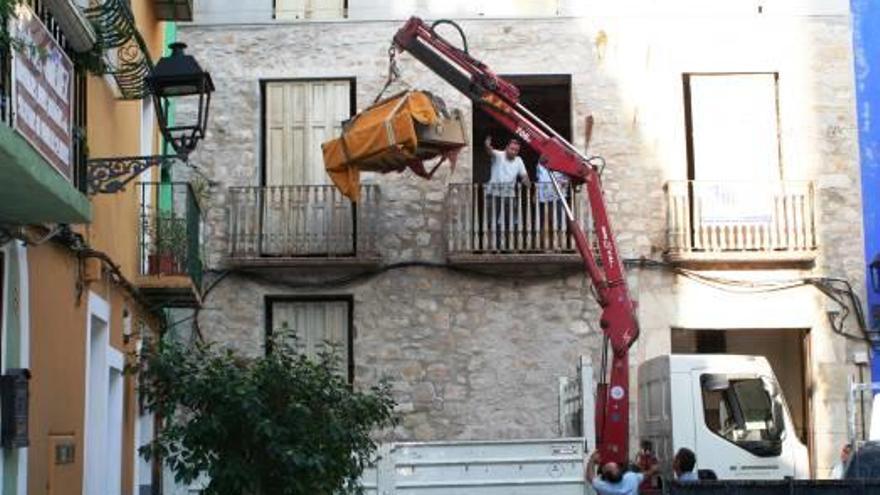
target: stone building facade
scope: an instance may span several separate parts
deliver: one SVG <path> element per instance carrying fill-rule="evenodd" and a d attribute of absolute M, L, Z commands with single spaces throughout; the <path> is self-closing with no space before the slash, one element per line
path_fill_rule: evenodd
<path fill-rule="evenodd" d="M 589 286 L 573 253 L 462 252 L 450 238 L 455 184 L 473 184 L 479 174 L 483 124 L 468 101 L 406 54 L 398 57 L 404 81 L 442 96 L 450 107 L 461 108 L 475 145 L 464 150 L 453 173 L 445 168 L 430 183 L 406 173 L 363 178 L 377 189 L 376 201 L 359 206 L 357 238 L 373 234 L 372 253 L 286 255 L 264 252 L 270 203 L 266 164 L 274 152 L 266 122 L 267 94 L 276 82 L 346 81 L 357 111 L 369 106 L 386 81 L 389 42 L 408 15 L 457 18 L 467 34 L 470 51 L 500 74 L 519 77 L 546 114 L 565 123 L 574 146 L 584 149 L 587 115 L 595 121 L 589 152 L 605 157 L 604 192 L 641 321 L 641 338 L 631 351 L 633 372 L 643 360 L 670 352 L 759 352 L 767 355 L 783 383 L 817 475 L 827 474 L 847 433 L 846 384 L 865 345 L 836 334 L 830 321 L 848 334 L 861 335 L 853 315 L 839 323 L 843 310 L 804 279 L 832 277 L 851 281 L 856 294 L 864 295 L 857 136 L 855 125 L 851 35 L 847 1 L 735 2 L 711 8 L 690 2 L 636 2 L 639 7 L 620 7 L 614 1 L 530 2 L 530 12 L 481 13 L 466 5 L 431 6 L 424 3 L 348 1 L 346 12 L 317 9 L 293 21 L 248 1 L 248 9 L 220 0 L 197 1 L 196 22 L 180 26 L 179 37 L 212 74 L 216 84 L 209 134 L 192 160 L 212 183 L 204 249 L 211 270 L 197 324 L 207 339 L 227 342 L 250 353 L 262 353 L 267 332 L 277 321 L 272 304 L 344 302 L 354 383 L 367 384 L 387 376 L 393 384 L 402 421 L 393 437 L 414 440 L 548 437 L 557 435 L 557 378 L 571 375 L 580 355 L 600 360 L 602 338 Z M 238 252 L 241 188 L 263 195 L 256 217 L 257 251 Z M 562 82 L 564 104 L 542 100 L 542 78 Z M 754 103 L 755 113 L 739 112 L 737 99 L 769 94 L 771 100 Z M 755 170 L 768 146 L 774 149 L 769 176 Z M 718 141 L 719 132 L 737 141 L 765 123 L 753 142 Z M 741 115 L 743 122 L 712 123 L 712 115 Z M 769 201 L 755 213 L 751 198 Z"/>

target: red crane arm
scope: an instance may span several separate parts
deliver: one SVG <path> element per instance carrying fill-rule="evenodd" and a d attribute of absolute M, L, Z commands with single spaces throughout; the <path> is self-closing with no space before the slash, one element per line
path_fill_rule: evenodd
<path fill-rule="evenodd" d="M 600 326 L 612 349 L 612 362 L 609 374 L 603 369 L 597 393 L 596 428 L 597 434 L 596 443 L 603 461 L 623 463 L 628 461 L 629 387 L 628 349 L 638 337 L 639 330 L 634 307 L 627 288 L 623 267 L 612 232 L 602 191 L 599 174 L 583 154 L 519 103 L 519 91 L 514 85 L 495 74 L 485 64 L 469 55 L 466 49 L 459 49 L 437 34 L 433 28 L 417 17 L 412 17 L 394 36 L 394 46 L 409 53 L 469 98 L 479 107 L 546 159 L 546 168 L 565 174 L 575 183 L 585 183 L 601 259 L 601 267 L 597 262 L 583 229 L 574 219 L 568 206 L 568 226 L 584 264 L 584 270 L 595 288 L 597 300 L 602 309 Z"/>

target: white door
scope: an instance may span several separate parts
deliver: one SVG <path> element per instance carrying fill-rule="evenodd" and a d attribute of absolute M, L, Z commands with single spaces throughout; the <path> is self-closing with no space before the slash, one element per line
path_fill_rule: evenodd
<path fill-rule="evenodd" d="M 323 255 L 340 253 L 351 249 L 350 235 L 352 230 L 351 205 L 332 185 L 324 169 L 321 144 L 341 134 L 343 121 L 349 118 L 352 111 L 350 82 L 346 80 L 270 82 L 266 84 L 266 158 L 266 187 L 263 200 L 262 254 L 288 256 Z"/>
<path fill-rule="evenodd" d="M 691 137 L 696 198 L 703 223 L 716 224 L 768 223 L 772 215 L 771 193 L 781 178 L 776 79 L 776 74 L 720 74 L 716 75 L 689 75 L 692 132 Z"/>

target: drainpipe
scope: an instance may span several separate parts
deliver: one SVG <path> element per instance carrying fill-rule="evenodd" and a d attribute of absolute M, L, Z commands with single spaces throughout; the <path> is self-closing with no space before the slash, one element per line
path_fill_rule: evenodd
<path fill-rule="evenodd" d="M 167 56 L 171 53 L 168 45 L 177 41 L 177 27 L 175 22 L 165 22 L 164 37 L 164 45 L 163 56 Z M 160 187 L 159 199 L 159 210 L 166 213 L 173 211 L 173 196 L 171 187 Z M 171 167 L 162 165 L 160 172 L 160 183 L 165 184 L 172 182 Z M 170 144 L 160 135 L 160 143 L 161 153 L 165 155 L 174 154 Z M 175 104 L 172 98 L 169 104 L 168 121 L 168 126 L 173 126 L 175 121 Z"/>

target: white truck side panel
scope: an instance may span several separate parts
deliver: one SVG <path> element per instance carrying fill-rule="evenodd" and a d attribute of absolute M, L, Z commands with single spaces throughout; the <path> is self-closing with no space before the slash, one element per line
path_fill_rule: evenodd
<path fill-rule="evenodd" d="M 362 480 L 366 494 L 389 495 L 427 495 L 432 494 L 461 495 L 583 495 L 588 492 L 584 481 L 583 460 L 583 438 L 562 438 L 531 440 L 394 443 L 382 446 L 377 466 L 365 472 Z"/>
<path fill-rule="evenodd" d="M 639 368 L 638 383 L 638 433 L 640 439 L 651 441 L 658 456 L 662 463 L 664 468 L 669 468 L 667 459 L 671 459 L 673 426 L 670 408 L 670 378 L 668 360 L 659 358 L 648 362 Z"/>
<path fill-rule="evenodd" d="M 696 445 L 696 438 L 697 418 L 701 416 L 702 397 L 694 394 L 693 390 L 690 386 L 691 382 L 690 373 L 670 373 L 670 388 L 667 392 L 671 398 L 670 403 L 671 416 L 670 423 L 678 426 L 672 428 L 672 441 L 675 448 L 687 447 L 693 449 Z M 675 451 L 671 450 L 668 459 L 672 459 Z M 675 418 L 674 423 L 671 418 Z"/>

